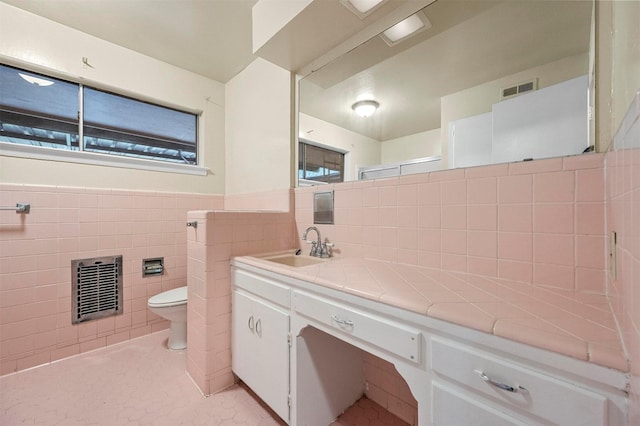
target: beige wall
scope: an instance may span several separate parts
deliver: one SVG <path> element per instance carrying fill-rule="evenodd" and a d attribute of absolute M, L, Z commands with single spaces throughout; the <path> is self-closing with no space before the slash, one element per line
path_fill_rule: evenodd
<path fill-rule="evenodd" d="M 443 164 L 448 164 L 448 126 L 451 121 L 484 113 L 491 112 L 493 104 L 500 101 L 500 89 L 515 84 L 534 78 L 538 78 L 538 88 L 544 88 L 588 73 L 588 52 L 568 57 L 558 61 L 543 65 L 489 82 L 441 98 L 441 129 L 446 129 L 442 134 L 442 148 Z"/>
<path fill-rule="evenodd" d="M 381 145 L 379 141 L 305 114 L 299 113 L 299 132 L 300 137 L 310 141 L 325 145 L 349 152 L 346 165 L 345 181 L 357 180 L 358 167 L 374 165 L 381 163 Z M 297 169 L 297 165 L 293 166 Z"/>
<path fill-rule="evenodd" d="M 262 59 L 258 58 L 243 71 L 226 84 L 225 91 L 226 189 L 226 194 L 237 194 L 291 188 L 291 142 L 293 109 L 291 100 L 292 86 L 291 73 Z"/>
<path fill-rule="evenodd" d="M 7 183 L 37 184 L 142 190 L 156 190 L 213 194 L 222 194 L 224 189 L 224 85 L 220 83 L 145 56 L 0 2 L 0 62 L 21 66 L 106 89 L 112 88 L 118 92 L 167 105 L 201 112 L 199 155 L 203 166 L 211 170 L 206 176 L 201 176 L 69 163 L 0 156 L 0 181 Z M 92 67 L 83 66 L 82 57 L 86 57 Z"/>
<path fill-rule="evenodd" d="M 381 143 L 381 159 L 383 164 L 410 160 L 420 158 L 440 155 L 441 151 L 441 129 L 434 129 L 390 140 L 385 141 Z"/>

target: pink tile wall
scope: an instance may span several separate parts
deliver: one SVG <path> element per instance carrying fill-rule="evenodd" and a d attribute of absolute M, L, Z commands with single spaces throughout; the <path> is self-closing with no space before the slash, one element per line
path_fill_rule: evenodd
<path fill-rule="evenodd" d="M 188 214 L 189 221 L 198 221 L 198 228 L 189 228 L 187 233 L 188 245 L 188 272 L 189 280 L 187 371 L 204 395 L 209 395 L 227 387 L 235 382 L 231 369 L 231 297 L 230 258 L 237 256 L 290 249 L 293 243 L 294 225 L 293 213 L 193 211 Z"/>
<path fill-rule="evenodd" d="M 581 156 L 452 170 L 380 180 L 356 182 L 321 188 L 335 190 L 335 225 L 317 225 L 324 237 L 335 243 L 334 256 L 367 257 L 383 260 L 505 278 L 564 290 L 604 294 L 606 287 L 605 263 L 606 247 L 604 224 L 604 154 L 590 154 Z M 404 381 L 390 364 L 369 355 L 365 364 L 368 397 L 411 424 L 417 420 L 417 406 Z M 298 237 L 313 223 L 312 201 L 315 188 L 296 188 L 295 209 Z"/>
<path fill-rule="evenodd" d="M 616 231 L 617 236 L 617 277 L 610 279 L 609 292 L 614 314 L 622 330 L 623 338 L 629 356 L 631 375 L 631 388 L 629 394 L 629 413 L 628 424 L 640 424 L 640 93 L 638 93 L 614 141 L 614 150 L 606 154 L 607 225 L 607 236 Z"/>
<path fill-rule="evenodd" d="M 321 188 L 335 190 L 335 225 L 319 225 L 323 236 L 334 242 L 336 256 L 364 257 L 506 278 L 571 291 L 603 293 L 605 289 L 605 272 L 606 246 L 604 226 L 604 156 L 600 154 L 587 154 L 580 156 L 444 171 L 379 180 L 355 182 Z M 313 223 L 312 204 L 314 187 L 296 188 L 296 221 L 299 235 Z"/>
<path fill-rule="evenodd" d="M 365 352 L 364 364 L 365 374 L 367 381 L 365 394 L 368 398 L 377 403 L 410 425 L 414 425 L 418 424 L 417 402 L 413 396 L 409 387 L 392 364 L 375 356 Z"/>
<path fill-rule="evenodd" d="M 152 192 L 105 190 L 0 184 L 0 206 L 11 206 L 19 202 L 30 202 L 31 212 L 23 216 L 10 211 L 0 211 L 0 374 L 6 374 L 105 346 L 165 328 L 168 323 L 147 310 L 147 298 L 159 292 L 187 284 L 186 217 L 189 210 L 222 208 L 222 196 Z M 124 314 L 71 326 L 71 277 L 70 260 L 75 259 L 123 254 L 124 286 Z M 141 278 L 141 261 L 149 257 L 165 257 L 166 272 L 164 276 Z"/>

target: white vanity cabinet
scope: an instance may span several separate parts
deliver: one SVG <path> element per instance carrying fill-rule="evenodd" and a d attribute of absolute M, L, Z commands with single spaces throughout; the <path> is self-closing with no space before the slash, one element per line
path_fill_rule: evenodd
<path fill-rule="evenodd" d="M 289 422 L 290 358 L 289 331 L 290 325 L 289 302 L 289 288 L 273 281 L 244 271 L 233 270 L 234 284 L 232 295 L 232 370 L 241 379 L 268 405 L 285 421 Z"/>
<path fill-rule="evenodd" d="M 626 390 L 628 379 L 624 373 L 406 310 L 312 283 L 300 278 L 280 274 L 238 262 L 233 268 L 232 360 L 234 372 L 288 424 L 323 426 L 331 421 L 361 396 L 366 386 L 363 365 L 363 352 L 368 352 L 392 363 L 406 382 L 418 404 L 418 426 L 484 425 L 509 425 L 626 426 Z"/>

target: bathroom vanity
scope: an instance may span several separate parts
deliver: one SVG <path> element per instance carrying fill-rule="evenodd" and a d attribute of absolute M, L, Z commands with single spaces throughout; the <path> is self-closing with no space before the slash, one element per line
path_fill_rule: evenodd
<path fill-rule="evenodd" d="M 237 257 L 232 262 L 233 297 L 232 334 L 233 371 L 289 425 L 326 426 L 363 395 L 366 386 L 363 369 L 363 351 L 392 363 L 407 383 L 418 404 L 418 425 L 486 424 L 491 425 L 557 424 L 572 425 L 625 425 L 627 375 L 622 371 L 568 354 L 542 348 L 498 336 L 491 327 L 481 331 L 482 325 L 465 326 L 465 314 L 447 321 L 429 316 L 410 293 L 384 291 L 385 275 L 391 270 L 384 262 L 309 259 L 295 267 L 287 255 L 279 257 Z"/>

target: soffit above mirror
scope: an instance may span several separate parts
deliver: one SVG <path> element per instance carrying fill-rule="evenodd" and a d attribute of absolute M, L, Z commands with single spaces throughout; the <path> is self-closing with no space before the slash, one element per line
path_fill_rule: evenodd
<path fill-rule="evenodd" d="M 298 72 L 316 61 L 324 55 L 352 39 L 362 37 L 360 41 L 352 41 L 354 47 L 379 32 L 419 10 L 434 0 L 385 0 L 370 13 L 363 18 L 358 16 L 340 0 L 312 0 L 303 10 L 290 20 L 266 42 L 260 46 L 253 46 L 255 54 L 281 67 L 294 72 Z M 254 32 L 259 27 L 264 27 L 263 22 L 256 21 L 274 19 L 270 14 L 278 11 L 261 10 L 263 6 L 270 6 L 261 3 L 270 0 L 261 0 L 254 6 L 253 21 Z M 342 54 L 351 48 L 346 47 Z"/>

